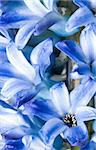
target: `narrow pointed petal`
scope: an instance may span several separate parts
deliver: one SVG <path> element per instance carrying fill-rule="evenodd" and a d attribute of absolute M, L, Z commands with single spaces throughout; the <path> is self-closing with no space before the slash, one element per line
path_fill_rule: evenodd
<path fill-rule="evenodd" d="M 96 119 L 96 109 L 91 107 L 85 106 L 83 107 L 82 105 L 80 108 L 79 106 L 76 110 L 76 118 L 80 121 L 87 121 L 91 120 Z"/>
<path fill-rule="evenodd" d="M 9 138 L 18 139 L 27 134 L 30 134 L 31 132 L 31 123 L 29 119 L 26 115 L 23 115 L 19 112 L 14 109 L 12 109 L 9 105 L 4 102 L 0 100 L 0 134 Z"/>
<path fill-rule="evenodd" d="M 9 45 L 7 47 L 7 55 L 8 59 L 10 62 L 17 70 L 19 72 L 27 78 L 32 82 L 33 78 L 34 80 L 35 75 L 35 71 L 33 67 L 27 60 L 24 56 L 22 52 L 17 49 L 14 43 L 9 43 Z"/>
<path fill-rule="evenodd" d="M 64 116 L 64 114 L 69 112 L 70 108 L 69 94 L 66 86 L 65 83 L 61 82 L 57 84 L 56 84 L 53 86 L 52 87 L 50 90 L 52 98 L 52 101 L 54 105 L 58 111 L 59 114 L 63 116 Z"/>
<path fill-rule="evenodd" d="M 47 13 L 51 10 L 49 10 L 39 1 L 41 0 L 31 0 L 33 1 L 29 0 L 24 0 L 25 3 L 30 10 L 31 10 L 32 14 L 32 15 L 36 15 L 42 17 Z"/>
<path fill-rule="evenodd" d="M 0 28 L 4 27 L 5 28 L 14 28 L 23 27 L 21 26 L 27 23 L 32 20 L 32 14 L 27 10 L 29 9 L 26 9 L 25 7 L 23 8 L 12 11 L 8 10 L 3 12 L 0 18 Z"/>
<path fill-rule="evenodd" d="M 71 40 L 66 40 L 64 41 L 59 42 L 56 44 L 56 48 L 57 48 L 61 51 L 65 53 L 65 54 L 76 62 L 78 63 L 87 61 L 85 59 L 85 57 L 82 51 L 82 50 L 77 43 Z"/>
<path fill-rule="evenodd" d="M 54 117 L 59 117 L 59 114 L 57 113 L 55 108 L 54 107 L 52 102 L 50 101 L 52 100 L 47 100 L 40 98 L 38 98 L 36 99 L 27 105 L 28 112 L 30 112 L 30 114 L 33 114 L 44 120 L 46 120 L 46 121 Z"/>
<path fill-rule="evenodd" d="M 32 51 L 30 58 L 32 64 L 34 65 L 38 65 L 40 70 L 41 75 L 43 76 L 43 75 L 45 71 L 48 67 L 50 64 L 50 55 L 52 54 L 53 50 L 53 44 L 51 38 L 49 38 L 45 40 L 36 46 Z"/>
<path fill-rule="evenodd" d="M 92 80 L 89 79 L 86 83 L 82 84 L 84 83 L 81 84 L 77 87 L 70 93 L 70 97 L 73 111 L 75 111 L 78 106 L 83 106 L 88 104 L 91 99 L 94 95 L 96 91 L 96 83 Z"/>
<path fill-rule="evenodd" d="M 41 136 L 43 139 L 45 144 L 50 145 L 50 147 L 53 143 L 56 137 L 63 132 L 66 131 L 67 127 L 68 126 L 65 126 L 63 122 L 59 119 L 55 118 L 54 118 L 52 119 L 51 119 L 45 123 L 45 125 L 41 128 L 40 132 Z"/>
<path fill-rule="evenodd" d="M 92 0 L 85 0 L 87 1 L 83 0 L 73 0 L 74 3 L 80 7 L 87 6 L 89 8 L 94 9 L 92 10 L 96 9 L 96 1 Z"/>
<path fill-rule="evenodd" d="M 68 134 L 67 135 L 67 139 L 69 143 L 73 146 L 81 146 L 79 147 L 86 145 L 88 142 L 88 132 L 86 127 L 84 123 L 83 122 L 79 122 L 79 125 L 75 127 L 69 128 Z"/>
<path fill-rule="evenodd" d="M 32 85 L 30 83 L 23 80 L 18 79 L 14 78 L 9 79 L 7 82 L 6 81 L 1 91 L 1 95 L 2 95 L 8 99 L 12 98 L 15 94 L 21 91 L 26 89 L 30 89 Z"/>
<path fill-rule="evenodd" d="M 90 25 L 89 25 L 81 32 L 80 39 L 80 44 L 82 48 L 83 52 L 85 55 L 87 59 L 87 63 L 88 61 L 89 63 L 95 60 L 96 58 L 96 43 L 95 45 L 96 37 L 96 31 L 95 33 L 96 29 L 96 25 L 94 24 Z"/>
<path fill-rule="evenodd" d="M 38 19 L 35 19 L 35 22 L 33 18 L 33 21 L 30 23 L 25 24 L 24 26 L 20 28 L 16 35 L 15 39 L 15 43 L 18 49 L 23 49 L 27 43 L 33 33 L 33 30 L 34 26 L 36 23 Z"/>
<path fill-rule="evenodd" d="M 85 6 L 86 7 L 82 7 L 76 10 L 69 19 L 66 25 L 66 30 L 68 31 L 72 31 L 77 28 L 88 25 L 89 23 L 93 23 L 95 20 L 96 19 L 90 10 Z"/>
<path fill-rule="evenodd" d="M 50 27 L 62 19 L 62 16 L 61 18 L 60 14 L 57 13 L 53 11 L 48 13 L 35 25 L 34 30 L 34 35 L 37 35 L 35 36 L 39 35 L 45 31 Z"/>

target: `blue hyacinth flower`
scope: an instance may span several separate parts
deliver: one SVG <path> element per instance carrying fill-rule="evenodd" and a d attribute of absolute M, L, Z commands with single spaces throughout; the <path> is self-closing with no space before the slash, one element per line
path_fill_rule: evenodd
<path fill-rule="evenodd" d="M 19 139 L 26 135 L 36 135 L 38 130 L 37 126 L 31 121 L 30 120 L 28 116 L 27 115 L 23 115 L 20 111 L 18 111 L 10 106 L 10 105 L 1 100 L 0 101 L 0 136 L 1 134 L 4 138 L 8 139 L 12 139 L 14 140 Z"/>
<path fill-rule="evenodd" d="M 96 25 L 94 24 L 90 24 L 92 25 L 88 25 L 84 30 L 82 30 L 80 37 L 80 47 L 75 41 L 69 40 L 67 40 L 59 42 L 56 45 L 56 47 L 63 52 L 70 58 L 77 63 L 75 64 L 77 65 L 74 65 L 71 75 L 71 76 L 73 79 L 82 78 L 90 78 L 94 80 L 95 83 L 96 79 L 96 64 L 95 66 L 96 62 L 96 45 L 95 43 L 96 39 L 96 35 L 95 30 L 96 32 Z"/>
<path fill-rule="evenodd" d="M 7 60 L 8 61 L 0 65 L 0 77 L 8 79 L 4 83 L 1 90 L 1 94 L 6 100 L 10 99 L 14 96 L 17 98 L 12 102 L 17 106 L 19 106 L 26 102 L 30 100 L 43 88 L 43 84 L 42 80 L 45 78 L 44 75 L 44 74 L 46 70 L 50 64 L 50 56 L 53 51 L 52 40 L 53 39 L 49 38 L 44 41 L 40 43 L 33 49 L 31 54 L 30 57 L 30 64 L 28 61 L 25 57 L 22 51 L 19 51 L 16 46 L 16 44 L 7 38 L 6 34 L 5 35 L 6 37 L 2 37 L 1 35 L 1 38 L 3 38 L 0 42 L 3 43 L 2 45 L 4 46 L 4 43 L 6 48 Z M 4 36 L 4 31 L 2 31 L 2 32 Z M 5 43 L 3 41 L 6 38 Z"/>
<path fill-rule="evenodd" d="M 31 106 L 31 110 L 33 114 L 37 116 L 46 121 L 46 122 L 42 128 L 41 127 L 40 133 L 43 139 L 45 144 L 50 145 L 52 145 L 56 137 L 60 134 L 63 137 L 61 138 L 67 139 L 72 146 L 76 146 L 76 145 L 80 146 L 82 145 L 86 145 L 88 141 L 88 135 L 86 127 L 84 123 L 84 121 L 93 120 L 91 119 L 96 119 L 96 109 L 88 106 L 86 106 L 94 94 L 96 90 L 96 84 L 92 81 L 91 83 L 90 79 L 86 84 L 81 85 L 76 88 L 69 94 L 67 88 L 64 83 L 59 83 L 53 86 L 50 91 L 52 100 L 45 100 L 38 99 L 34 101 L 33 102 L 29 108 L 29 110 Z"/>

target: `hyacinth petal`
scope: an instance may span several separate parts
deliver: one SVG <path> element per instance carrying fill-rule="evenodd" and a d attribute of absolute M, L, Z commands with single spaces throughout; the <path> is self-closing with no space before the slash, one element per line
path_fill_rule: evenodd
<path fill-rule="evenodd" d="M 68 17 L 67 16 L 63 16 L 62 20 L 59 21 L 50 27 L 49 30 L 53 31 L 54 32 L 61 37 L 67 37 L 72 35 L 79 31 L 78 29 L 74 30 L 71 32 L 67 32 L 66 29 L 66 24 L 68 20 Z M 62 27 L 63 25 L 63 29 Z"/>
<path fill-rule="evenodd" d="M 76 10 L 69 19 L 66 25 L 66 30 L 68 31 L 72 31 L 77 28 L 88 25 L 90 23 L 94 22 L 95 20 L 95 18 L 91 11 L 85 6 L 83 7 L 82 7 Z"/>
<path fill-rule="evenodd" d="M 9 40 L 3 36 L 0 35 L 0 44 L 4 45 L 5 47 L 9 42 Z"/>
<path fill-rule="evenodd" d="M 62 19 L 62 18 L 59 14 L 54 11 L 52 11 L 48 13 L 35 25 L 34 29 L 34 33 L 33 34 L 37 36 L 38 35 L 39 35 L 45 31 L 50 27 Z"/>
<path fill-rule="evenodd" d="M 91 73 L 89 65 L 85 63 L 80 63 L 76 69 L 74 71 L 78 72 L 80 75 L 91 75 Z"/>
<path fill-rule="evenodd" d="M 96 56 L 96 43 L 95 45 L 96 38 L 96 34 L 95 33 L 96 29 L 96 25 L 94 24 L 90 24 L 92 25 L 88 25 L 81 33 L 80 38 L 80 44 L 82 48 L 83 52 L 85 55 L 87 59 L 87 63 L 88 61 L 89 63 L 95 60 Z"/>
<path fill-rule="evenodd" d="M 43 87 L 41 86 L 43 85 L 36 85 L 38 86 L 31 85 L 31 88 L 29 89 L 25 89 L 24 91 L 24 89 L 21 91 L 17 93 L 16 92 L 15 99 L 16 101 L 14 105 L 17 107 L 21 107 L 19 106 L 24 105 L 27 110 L 27 106 L 28 106 L 28 112 L 30 110 L 29 107 L 32 107 L 30 105 L 32 104 L 30 104 L 32 99 L 38 94 Z M 30 103 L 27 103 L 28 102 Z"/>
<path fill-rule="evenodd" d="M 50 100 L 39 98 L 36 99 L 35 97 L 35 100 L 28 104 L 27 107 L 27 108 L 31 115 L 32 114 L 33 114 L 44 120 L 46 120 L 46 121 L 54 117 L 58 117 L 59 115 L 56 111 L 56 109 L 54 107 L 52 102 L 50 101 L 52 100 Z"/>
<path fill-rule="evenodd" d="M 84 106 L 84 108 L 82 105 L 80 108 L 79 106 L 76 110 L 76 118 L 80 121 L 87 121 L 91 120 L 96 119 L 96 109 L 88 106 Z"/>
<path fill-rule="evenodd" d="M 34 65 L 38 65 L 40 70 L 41 75 L 43 76 L 43 74 L 47 68 L 50 64 L 50 55 L 52 54 L 53 50 L 53 45 L 52 40 L 53 39 L 49 38 L 45 40 L 36 46 L 33 50 L 30 57 L 31 63 Z"/>
<path fill-rule="evenodd" d="M 84 78 L 86 76 L 82 75 L 79 75 L 78 72 L 74 72 L 76 71 L 70 73 L 70 78 L 75 80 Z"/>
<path fill-rule="evenodd" d="M 84 83 L 82 83 L 71 92 L 70 95 L 71 102 L 73 111 L 77 110 L 75 109 L 77 105 L 77 109 L 78 107 L 79 106 L 83 106 L 88 104 L 91 99 L 94 95 L 96 91 L 96 84 L 93 80 L 89 79 L 88 81 L 83 84 Z"/>
<path fill-rule="evenodd" d="M 36 15 L 42 17 L 47 13 L 51 10 L 49 10 L 39 1 L 41 0 L 31 0 L 33 1 L 29 0 L 24 0 L 25 3 L 30 10 L 31 10 L 32 14 L 32 15 Z"/>
<path fill-rule="evenodd" d="M 34 80 L 35 75 L 35 71 L 33 67 L 27 60 L 24 56 L 22 52 L 17 49 L 14 43 L 9 43 L 7 47 L 7 55 L 8 59 L 10 62 L 18 71 L 19 72 L 28 79 L 32 82 L 33 78 Z"/>
<path fill-rule="evenodd" d="M 84 123 L 83 122 L 79 122 L 78 126 L 70 128 L 69 129 L 67 135 L 67 139 L 69 143 L 73 146 L 80 146 L 80 148 L 83 144 L 83 146 L 87 144 L 88 142 L 88 132 L 86 127 Z"/>
<path fill-rule="evenodd" d="M 73 1 L 76 5 L 80 7 L 87 6 L 87 7 L 92 9 L 96 9 L 96 1 L 92 0 L 85 0 L 87 1 L 83 0 L 73 0 Z"/>
<path fill-rule="evenodd" d="M 74 65 L 72 69 L 72 72 L 70 74 L 70 78 L 73 79 L 81 79 L 86 77 L 85 73 L 84 75 L 79 74 L 78 70 L 78 66 L 76 65 Z"/>
<path fill-rule="evenodd" d="M 72 40 L 66 40 L 56 43 L 55 47 L 56 45 L 56 49 L 57 48 L 61 51 L 65 53 L 66 55 L 78 63 L 87 61 L 85 59 L 85 57 L 82 51 L 82 50 L 77 43 Z"/>
<path fill-rule="evenodd" d="M 70 111 L 70 107 L 69 94 L 66 86 L 65 83 L 61 82 L 59 83 L 58 83 L 53 86 L 52 87 L 50 90 L 52 98 L 52 101 L 54 105 L 58 111 L 58 112 L 61 116 L 65 116 L 63 115 L 67 113 Z"/>
<path fill-rule="evenodd" d="M 90 6 L 87 4 L 89 3 L 87 2 L 91 0 L 86 0 L 87 1 L 81 0 L 73 0 L 73 1 L 77 6 L 81 7 L 86 6 Z"/>
<path fill-rule="evenodd" d="M 53 10 L 53 6 L 54 0 L 43 0 L 44 5 L 51 11 Z"/>
<path fill-rule="evenodd" d="M 0 64 L 0 77 L 15 77 L 20 78 L 20 74 L 15 70 L 17 69 L 13 69 L 15 68 L 8 62 L 7 61 L 5 57 L 5 61 L 6 62 L 2 62 L 4 61 L 3 59 Z M 1 57 L 3 55 L 2 53 Z M 4 57 L 2 58 L 4 59 Z"/>
<path fill-rule="evenodd" d="M 96 61 L 93 61 L 93 63 L 92 63 L 92 73 L 93 73 L 93 75 L 96 75 Z M 95 76 L 94 77 L 95 77 Z"/>
<path fill-rule="evenodd" d="M 25 136 L 25 138 L 24 136 L 22 140 L 24 144 L 25 146 L 26 144 L 26 149 L 30 150 L 28 149 L 32 150 L 30 149 L 34 150 L 37 150 L 39 148 L 41 150 L 46 150 L 44 149 L 49 150 L 50 150 L 51 147 L 49 147 L 46 145 L 44 143 L 38 136 Z M 55 150 L 53 147 L 52 145 L 52 150 Z"/>
<path fill-rule="evenodd" d="M 5 28 L 16 28 L 21 27 L 25 24 L 32 20 L 32 15 L 27 8 L 26 10 L 25 7 L 23 8 L 12 11 L 9 10 L 5 11 L 4 10 L 4 14 L 3 12 L 0 19 L 0 28 L 4 27 Z"/>
<path fill-rule="evenodd" d="M 31 86 L 30 82 L 26 82 L 26 80 L 22 80 L 14 78 L 9 79 L 6 83 L 5 81 L 5 83 L 3 87 L 2 86 L 1 94 L 8 99 L 12 98 L 15 94 L 21 91 L 26 89 L 30 89 L 32 85 Z"/>
<path fill-rule="evenodd" d="M 4 102 L 0 100 L 0 134 L 4 135 L 2 136 L 7 136 L 8 134 L 8 138 L 20 138 L 25 135 L 30 133 L 28 132 L 30 131 L 31 133 L 31 123 L 29 119 L 26 115 L 23 115 L 14 109 L 12 109 L 12 107 Z"/>
<path fill-rule="evenodd" d="M 41 128 L 40 132 L 41 136 L 43 139 L 44 143 L 50 146 L 52 145 L 56 137 L 63 132 L 67 130 L 65 129 L 69 128 L 65 125 L 64 124 L 62 120 L 61 122 L 61 120 L 57 118 L 52 118 L 54 119 L 51 119 L 45 123 L 45 125 Z"/>
<path fill-rule="evenodd" d="M 26 24 L 22 27 L 20 28 L 16 35 L 15 39 L 15 43 L 18 49 L 23 49 L 30 38 L 33 33 L 33 29 L 38 19 L 36 18 L 37 19 L 32 19 L 34 20 L 30 23 Z"/>
<path fill-rule="evenodd" d="M 18 150 L 25 150 L 25 147 L 21 139 L 17 139 L 19 140 L 10 140 L 6 141 L 6 143 L 3 148 L 2 150 L 13 150 L 11 149 Z"/>
<path fill-rule="evenodd" d="M 2 63 L 3 64 L 6 63 L 4 64 L 8 63 L 8 61 L 6 53 L 6 49 L 1 46 L 0 47 L 0 67 Z"/>

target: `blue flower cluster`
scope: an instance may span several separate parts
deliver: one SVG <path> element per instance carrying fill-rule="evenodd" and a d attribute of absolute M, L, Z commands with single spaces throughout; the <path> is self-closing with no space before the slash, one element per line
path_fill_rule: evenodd
<path fill-rule="evenodd" d="M 96 108 L 92 107 L 88 105 L 92 99 L 96 92 L 96 20 L 95 15 L 96 11 L 96 0 L 72 0 L 73 4 L 79 6 L 79 7 L 70 17 L 66 16 L 66 8 L 61 15 L 57 5 L 59 0 L 9 0 L 5 1 L 1 0 L 0 3 L 0 150 L 58 150 L 62 148 L 62 143 L 66 145 L 66 143 L 72 147 L 78 147 L 82 150 L 96 150 L 96 121 L 94 121 L 93 128 L 94 133 L 89 139 L 89 131 L 86 124 L 91 120 L 96 120 Z M 73 61 L 74 65 L 70 74 L 70 78 L 75 80 L 79 79 L 81 83 L 69 92 L 69 90 L 63 81 L 52 80 L 50 77 L 50 71 L 54 65 L 54 49 L 65 54 L 67 56 Z M 80 31 L 80 45 L 74 40 L 65 40 L 61 41 L 62 37 L 68 37 L 75 34 Z M 59 148 L 57 145 L 59 142 Z"/>

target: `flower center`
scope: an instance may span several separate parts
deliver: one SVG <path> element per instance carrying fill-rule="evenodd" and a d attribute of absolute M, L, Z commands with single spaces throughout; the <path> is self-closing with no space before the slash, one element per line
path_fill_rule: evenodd
<path fill-rule="evenodd" d="M 70 127 L 74 127 L 77 126 L 77 121 L 75 117 L 75 115 L 71 114 L 66 114 L 63 121 L 64 121 L 64 123 Z"/>

